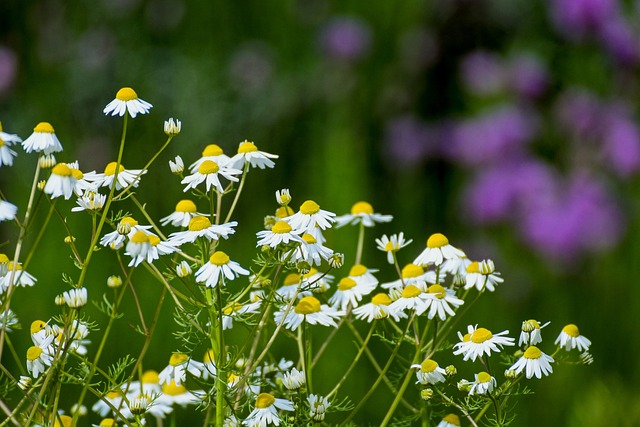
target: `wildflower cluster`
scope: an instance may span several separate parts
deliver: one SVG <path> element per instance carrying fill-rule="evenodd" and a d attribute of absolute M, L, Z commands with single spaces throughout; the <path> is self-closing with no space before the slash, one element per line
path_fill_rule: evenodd
<path fill-rule="evenodd" d="M 399 260 L 413 240 L 400 233 L 375 239 L 378 249 L 385 252 L 392 276 L 364 261 L 365 230 L 393 220 L 391 215 L 377 213 L 370 203 L 359 200 L 346 215 L 337 215 L 312 199 L 292 206 L 295 197 L 288 188 L 275 191 L 274 210 L 265 214 L 264 229 L 255 231 L 253 243 L 258 253 L 253 262 L 233 244 L 239 224 L 233 217 L 247 177 L 258 169 L 274 168 L 278 156 L 259 150 L 255 142 L 240 141 L 236 154 L 227 155 L 219 145 L 207 145 L 188 167 L 179 155 L 166 168 L 178 178 L 184 192 L 175 196 L 175 210 L 156 216 L 134 192 L 158 157 L 183 127 L 179 120 L 169 119 L 163 124 L 167 140 L 141 169 L 127 169 L 122 163 L 129 119 L 149 113 L 152 106 L 129 88 L 122 88 L 104 110 L 104 114 L 123 117 L 123 135 L 116 160 L 107 164 L 103 172 L 82 172 L 77 161 L 57 162 L 62 146 L 49 123 L 40 123 L 22 144 L 24 151 L 38 155 L 31 195 L 19 220 L 17 206 L 3 199 L 0 209 L 0 219 L 19 225 L 12 256 L 0 254 L 0 293 L 2 300 L 0 348 L 12 346 L 7 334 L 14 334 L 18 321 L 9 304 L 18 287 L 39 286 L 37 279 L 25 270 L 31 257 L 22 251 L 38 201 L 44 196 L 61 219 L 69 212 L 83 212 L 92 219 L 88 242 L 73 221 L 63 223 L 69 236 L 64 240 L 80 274 L 62 276 L 67 288 L 54 299 L 60 313 L 30 324 L 31 343 L 21 364 L 25 374 L 11 378 L 24 397 L 9 416 L 21 425 L 89 425 L 78 420 L 89 411 L 102 418 L 99 426 L 161 424 L 163 419 L 174 416 L 176 407 L 202 408 L 204 425 L 261 427 L 269 425 L 321 425 L 329 419 L 349 422 L 383 383 L 394 396 L 379 425 L 388 425 L 394 417 L 429 419 L 440 426 L 459 426 L 461 417 L 476 425 L 482 420 L 501 426 L 509 422 L 507 400 L 519 390 L 521 381 L 549 375 L 558 361 L 570 361 L 573 348 L 582 352 L 574 361 L 588 364 L 590 343 L 573 324 L 563 328 L 550 355 L 542 351 L 542 331 L 549 323 L 524 320 L 517 347 L 508 331 L 496 332 L 471 324 L 453 345 L 447 341 L 460 317 L 478 298 L 503 286 L 504 280 L 491 259 L 472 261 L 442 233 L 432 233 L 423 249 L 410 255 L 403 266 Z M 103 367 L 101 361 L 113 325 L 125 315 L 145 339 L 138 354 L 123 355 L 115 365 Z M 335 384 L 328 384 L 317 371 L 336 334 L 348 334 L 357 344 L 357 352 Z M 364 355 L 378 368 L 367 392 L 356 402 L 340 391 Z M 353 264 L 345 264 L 345 255 L 329 247 L 327 236 L 348 225 L 359 228 Z M 171 304 L 176 313 L 173 349 L 151 340 L 165 304 Z M 151 318 L 140 309 L 137 281 L 151 278 L 161 286 L 159 298 Z M 98 284 L 86 280 L 94 257 L 116 257 L 120 269 Z M 16 135 L 2 133 L 2 164 L 10 167 L 17 151 L 7 148 L 22 141 Z M 473 380 L 456 379 L 463 366 L 440 366 L 437 361 L 450 359 L 474 367 Z M 75 402 L 67 415 L 61 412 L 59 396 L 74 388 Z M 156 345 L 153 352 L 166 355 L 165 366 L 148 366 L 147 351 Z M 91 320 L 85 307 L 91 298 L 107 319 Z M 500 376 L 490 357 L 501 352 L 508 369 Z M 290 342 L 298 354 L 290 361 L 276 342 Z M 368 346 L 378 338 L 390 349 L 374 355 Z M 124 300 L 134 300 L 138 313 L 126 313 Z M 77 206 L 57 205 L 57 198 L 74 199 Z M 324 336 L 321 347 L 312 346 L 316 336 Z M 441 419 L 444 408 L 456 410 Z M 54 216 L 48 215 L 43 230 Z"/>

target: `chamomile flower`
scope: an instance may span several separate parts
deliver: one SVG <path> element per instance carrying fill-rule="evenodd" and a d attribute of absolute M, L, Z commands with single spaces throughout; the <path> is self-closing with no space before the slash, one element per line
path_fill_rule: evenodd
<path fill-rule="evenodd" d="M 469 395 L 484 395 L 492 392 L 497 385 L 496 379 L 488 373 L 484 371 L 474 375 L 475 381 L 473 382 L 470 390 L 469 391 Z"/>
<path fill-rule="evenodd" d="M 283 221 L 278 221 L 272 226 L 270 230 L 264 230 L 257 232 L 258 241 L 256 246 L 268 246 L 275 248 L 281 244 L 298 243 L 302 243 L 303 239 L 299 235 L 301 231 L 294 231 L 290 223 Z"/>
<path fill-rule="evenodd" d="M 380 286 L 384 289 L 390 290 L 391 295 L 395 297 L 400 293 L 405 286 L 409 285 L 413 285 L 424 291 L 427 289 L 427 282 L 432 283 L 436 283 L 435 272 L 431 271 L 425 271 L 422 266 L 411 263 L 408 263 L 401 271 L 401 278 L 394 281 L 384 283 Z"/>
<path fill-rule="evenodd" d="M 151 104 L 139 98 L 136 92 L 131 87 L 124 87 L 117 92 L 114 100 L 107 104 L 103 111 L 104 115 L 119 116 L 124 116 L 127 111 L 133 119 L 138 114 L 147 114 L 152 106 Z"/>
<path fill-rule="evenodd" d="M 215 288 L 221 280 L 224 283 L 225 280 L 233 280 L 240 275 L 250 275 L 249 271 L 241 267 L 239 263 L 230 260 L 229 256 L 225 253 L 221 251 L 217 251 L 211 255 L 209 262 L 205 263 L 201 268 L 196 271 L 195 276 L 196 283 L 205 283 L 206 287 Z"/>
<path fill-rule="evenodd" d="M 126 169 L 124 165 L 121 163 L 117 169 L 117 181 L 115 184 L 116 191 L 130 186 L 137 187 L 139 183 L 141 176 L 148 172 L 145 170 L 132 170 Z M 114 184 L 114 180 L 116 177 L 116 172 L 117 162 L 110 162 L 105 168 L 103 173 L 94 174 L 94 183 L 98 186 L 111 188 Z"/>
<path fill-rule="evenodd" d="M 453 259 L 465 256 L 464 252 L 456 248 L 449 244 L 449 240 L 442 233 L 434 233 L 427 239 L 426 247 L 420 255 L 415 259 L 413 263 L 419 265 L 441 265 L 445 259 Z"/>
<path fill-rule="evenodd" d="M 9 166 L 13 166 L 13 158 L 17 156 L 17 152 L 9 148 L 12 144 L 11 142 L 7 142 L 0 136 L 0 166 L 4 165 Z"/>
<path fill-rule="evenodd" d="M 43 191 L 47 194 L 51 194 L 51 198 L 62 196 L 67 200 L 73 195 L 74 191 L 75 179 L 69 166 L 64 163 L 58 163 L 52 168 L 50 177 L 47 181 Z"/>
<path fill-rule="evenodd" d="M 362 284 L 358 285 L 356 281 L 350 277 L 343 277 L 338 283 L 336 291 L 328 301 L 331 306 L 344 310 L 350 305 L 353 307 L 357 307 L 362 298 L 372 292 L 375 287 L 366 286 Z"/>
<path fill-rule="evenodd" d="M 256 301 L 245 304 L 235 303 L 223 309 L 222 323 L 224 331 L 233 327 L 233 319 L 246 314 L 254 314 L 259 312 L 261 304 L 261 301 Z"/>
<path fill-rule="evenodd" d="M 187 261 L 185 260 L 182 261 L 176 265 L 176 275 L 180 278 L 185 278 L 191 275 L 192 271 L 191 267 Z"/>
<path fill-rule="evenodd" d="M 298 370 L 294 367 L 288 372 L 284 373 L 282 380 L 283 385 L 289 390 L 295 390 L 299 388 L 306 383 L 306 378 L 304 372 Z"/>
<path fill-rule="evenodd" d="M 179 249 L 171 242 L 162 240 L 156 235 L 150 232 L 145 232 L 147 235 L 149 247 L 144 251 L 134 256 L 128 251 L 124 254 L 132 256 L 132 259 L 128 265 L 129 266 L 137 266 L 144 261 L 151 263 L 162 255 L 170 254 L 175 252 Z"/>
<path fill-rule="evenodd" d="M 416 382 L 425 385 L 434 385 L 441 382 L 446 382 L 445 373 L 446 375 L 445 369 L 439 367 L 438 363 L 431 359 L 426 359 L 420 364 L 415 364 L 411 365 L 411 368 L 417 368 L 418 370 L 416 374 L 418 381 Z"/>
<path fill-rule="evenodd" d="M 336 217 L 335 220 L 337 228 L 347 225 L 354 225 L 361 224 L 366 227 L 372 227 L 377 223 L 383 223 L 390 222 L 394 217 L 390 215 L 384 215 L 374 212 L 372 205 L 364 201 L 359 201 L 353 205 L 349 214 Z"/>
<path fill-rule="evenodd" d="M 65 302 L 68 307 L 73 308 L 80 308 L 86 305 L 88 297 L 87 293 L 87 289 L 83 287 L 84 288 L 73 289 L 66 291 L 62 294 Z"/>
<path fill-rule="evenodd" d="M 327 397 L 325 397 L 313 394 L 310 394 L 307 399 L 310 409 L 309 415 L 314 421 L 318 422 L 322 422 L 325 418 L 325 414 L 330 404 Z"/>
<path fill-rule="evenodd" d="M 148 230 L 152 226 L 142 226 L 138 224 L 138 221 L 131 217 L 125 215 L 118 223 L 115 231 L 106 234 L 101 238 L 100 243 L 101 245 L 110 247 L 116 250 L 123 246 L 124 243 L 128 236 L 133 236 L 136 232 Z"/>
<path fill-rule="evenodd" d="M 271 159 L 276 159 L 280 156 L 260 151 L 259 151 L 255 144 L 252 142 L 246 140 L 240 143 L 236 154 L 230 160 L 230 165 L 237 169 L 242 169 L 246 163 L 253 167 L 257 167 L 261 169 L 272 168 L 276 165 Z"/>
<path fill-rule="evenodd" d="M 458 416 L 454 414 L 448 414 L 448 415 L 444 417 L 436 427 L 460 427 L 461 425 L 460 420 Z"/>
<path fill-rule="evenodd" d="M 277 324 L 284 322 L 285 327 L 291 330 L 295 330 L 301 325 L 303 321 L 311 325 L 319 324 L 325 326 L 330 326 L 337 327 L 336 320 L 344 315 L 344 311 L 339 311 L 325 304 L 321 304 L 319 300 L 312 296 L 305 296 L 292 308 L 287 312 L 285 318 L 285 307 L 275 313 L 275 320 Z"/>
<path fill-rule="evenodd" d="M 194 216 L 189 222 L 187 230 L 173 233 L 169 236 L 169 241 L 176 246 L 180 246 L 185 243 L 194 243 L 198 238 L 202 237 L 210 241 L 222 238 L 227 239 L 230 235 L 235 233 L 235 229 L 233 227 L 237 226 L 237 222 L 233 221 L 228 223 L 220 224 L 211 224 L 210 220 L 205 216 Z"/>
<path fill-rule="evenodd" d="M 22 139 L 16 134 L 12 134 L 5 132 L 4 131 L 1 122 L 0 125 L 0 139 L 2 139 L 5 143 L 9 145 L 14 145 L 12 144 L 22 142 Z"/>
<path fill-rule="evenodd" d="M 73 212 L 87 211 L 94 212 L 98 211 L 102 209 L 106 201 L 106 196 L 97 192 L 95 188 L 91 188 L 84 191 L 83 195 L 75 200 L 78 205 L 70 210 Z"/>
<path fill-rule="evenodd" d="M 203 362 L 198 362 L 192 359 L 187 355 L 183 353 L 173 353 L 170 358 L 168 366 L 163 369 L 159 374 L 159 382 L 161 385 L 170 383 L 175 380 L 175 384 L 179 386 L 183 382 L 186 380 L 186 373 L 188 372 L 196 377 L 201 378 L 204 367 Z"/>
<path fill-rule="evenodd" d="M 93 171 L 84 173 L 80 170 L 78 161 L 74 161 L 66 164 L 70 169 L 72 175 L 74 179 L 73 182 L 73 191 L 78 197 L 82 196 L 85 191 L 90 190 L 97 191 L 97 186 L 94 182 L 98 179 L 98 175 Z M 55 169 L 55 166 L 52 168 Z"/>
<path fill-rule="evenodd" d="M 123 399 L 123 393 L 120 389 L 115 389 L 104 394 L 90 409 L 102 417 L 105 417 L 113 412 L 112 407 L 118 408 L 121 406 Z"/>
<path fill-rule="evenodd" d="M 54 129 L 49 122 L 40 122 L 34 129 L 32 135 L 22 142 L 22 146 L 27 153 L 36 152 L 44 152 L 44 154 L 50 154 L 54 152 L 59 152 L 63 150 L 63 148 L 55 133 Z"/>
<path fill-rule="evenodd" d="M 388 237 L 387 235 L 383 235 L 380 239 L 376 239 L 377 247 L 380 250 L 387 253 L 387 260 L 389 264 L 394 264 L 394 254 L 411 243 L 412 239 L 405 241 L 404 236 L 402 231 L 398 234 L 394 234 Z"/>
<path fill-rule="evenodd" d="M 159 404 L 169 406 L 176 404 L 184 408 L 185 407 L 190 404 L 197 404 L 202 402 L 202 397 L 198 396 L 203 392 L 191 391 L 187 390 L 183 385 L 179 385 L 174 381 L 170 381 L 170 382 L 162 386 L 162 394 L 154 401 Z"/>
<path fill-rule="evenodd" d="M 174 159 L 175 160 L 170 160 L 169 163 L 170 170 L 173 174 L 178 175 L 182 174 L 184 170 L 184 163 L 182 159 L 178 154 Z"/>
<path fill-rule="evenodd" d="M 168 120 L 164 122 L 164 133 L 169 136 L 174 136 L 178 135 L 181 131 L 181 121 L 177 119 L 169 118 Z"/>
<path fill-rule="evenodd" d="M 406 314 L 402 311 L 395 310 L 391 308 L 392 300 L 387 294 L 379 293 L 372 297 L 371 302 L 368 303 L 355 308 L 353 312 L 357 319 L 364 320 L 370 323 L 375 319 L 383 319 L 390 316 L 396 321 L 398 321 L 402 318 L 406 318 Z"/>
<path fill-rule="evenodd" d="M 302 237 L 301 245 L 289 252 L 283 255 L 283 259 L 289 258 L 295 262 L 300 262 L 302 261 L 307 262 L 311 265 L 320 265 L 323 259 L 328 260 L 334 252 L 332 250 L 324 246 L 316 240 L 314 236 L 308 233 L 304 233 L 301 237 Z"/>
<path fill-rule="evenodd" d="M 375 289 L 379 282 L 377 278 L 372 274 L 379 271 L 376 269 L 370 269 L 365 266 L 361 264 L 357 264 L 352 266 L 349 272 L 349 277 L 353 279 L 357 284 L 362 286 L 371 290 Z"/>
<path fill-rule="evenodd" d="M 296 273 L 289 273 L 284 279 L 281 287 L 276 290 L 276 294 L 286 301 L 289 301 L 295 297 L 299 289 L 302 285 L 302 276 Z M 304 296 L 311 295 L 311 291 L 307 290 L 299 292 L 299 295 Z"/>
<path fill-rule="evenodd" d="M 14 220 L 18 210 L 17 206 L 9 202 L 4 200 L 0 200 L 0 222 L 10 220 Z"/>
<path fill-rule="evenodd" d="M 277 203 L 282 206 L 286 206 L 291 202 L 292 198 L 290 194 L 290 190 L 288 188 L 284 188 L 286 189 L 277 190 L 275 194 Z"/>
<path fill-rule="evenodd" d="M 7 265 L 7 273 L 0 280 L 0 292 L 5 292 L 13 282 L 14 286 L 30 287 L 34 285 L 37 280 L 36 278 L 24 270 L 21 263 L 16 264 L 11 260 Z"/>
<path fill-rule="evenodd" d="M 129 387 L 128 396 L 134 396 L 144 394 L 151 396 L 160 393 L 162 388 L 159 382 L 159 375 L 157 371 L 153 370 L 146 370 L 141 376 L 139 381 L 134 381 L 130 383 Z"/>
<path fill-rule="evenodd" d="M 129 239 L 126 245 L 126 250 L 125 254 L 134 258 L 140 258 L 145 259 L 148 253 L 151 249 L 151 244 L 149 240 L 149 233 L 142 230 L 138 230 L 130 234 Z"/>
<path fill-rule="evenodd" d="M 469 289 L 475 286 L 478 291 L 481 291 L 486 288 L 490 291 L 494 291 L 496 285 L 501 283 L 505 280 L 499 277 L 500 273 L 495 272 L 495 267 L 493 261 L 489 260 L 484 260 L 480 262 L 471 262 L 467 267 L 466 282 L 464 288 Z"/>
<path fill-rule="evenodd" d="M 521 333 L 519 339 L 518 345 L 521 346 L 536 345 L 542 341 L 541 334 L 541 329 L 547 326 L 551 322 L 547 322 L 542 325 L 537 320 L 531 319 L 523 322 L 521 329 Z"/>
<path fill-rule="evenodd" d="M 323 273 L 319 271 L 315 268 L 311 267 L 307 273 L 302 276 L 302 284 L 301 288 L 306 291 L 311 291 L 314 293 L 324 293 L 329 289 L 334 278 L 334 276 L 329 274 Z"/>
<path fill-rule="evenodd" d="M 30 328 L 30 334 L 32 341 L 35 345 L 39 345 L 43 342 L 50 336 L 54 336 L 55 334 L 52 330 L 48 323 L 41 320 L 36 320 L 31 323 Z"/>
<path fill-rule="evenodd" d="M 294 411 L 294 403 L 286 399 L 276 398 L 272 395 L 268 393 L 260 393 L 256 399 L 255 407 L 246 419 L 241 423 L 244 425 L 250 427 L 265 427 L 271 424 L 278 426 L 282 422 L 277 410 L 290 411 Z"/>
<path fill-rule="evenodd" d="M 0 314 L 0 327 L 8 332 L 12 332 L 12 328 L 19 323 L 18 318 L 15 314 L 11 309 L 7 309 Z"/>
<path fill-rule="evenodd" d="M 38 344 L 32 346 L 28 349 L 26 354 L 27 362 L 27 369 L 33 378 L 38 378 L 40 374 L 44 372 L 52 363 L 54 350 L 51 345 L 54 339 L 54 335 L 49 335 Z"/>
<path fill-rule="evenodd" d="M 585 337 L 581 335 L 577 326 L 573 324 L 567 324 L 562 330 L 555 342 L 558 345 L 568 351 L 569 351 L 575 348 L 582 352 L 588 350 L 591 344 L 591 341 Z"/>
<path fill-rule="evenodd" d="M 86 355 L 87 351 L 88 351 L 86 346 L 92 342 L 86 339 L 90 331 L 86 323 L 84 322 L 79 322 L 78 320 L 74 320 L 71 325 L 68 331 L 67 337 L 71 342 L 69 346 L 69 350 L 77 354 L 82 355 Z"/>
<path fill-rule="evenodd" d="M 196 172 L 204 161 L 212 161 L 219 165 L 225 165 L 229 162 L 230 158 L 223 152 L 222 148 L 215 144 L 210 144 L 205 147 L 202 153 L 202 157 L 188 167 L 192 174 Z"/>
<path fill-rule="evenodd" d="M 243 171 L 219 164 L 211 160 L 206 160 L 200 164 L 197 170 L 190 175 L 185 177 L 181 182 L 183 184 L 187 184 L 183 191 L 186 192 L 190 189 L 194 189 L 200 184 L 204 182 L 207 192 L 214 188 L 219 192 L 223 194 L 224 190 L 220 181 L 219 176 L 221 176 L 230 181 L 237 182 L 240 180 L 235 175 L 240 175 Z"/>
<path fill-rule="evenodd" d="M 478 358 L 484 355 L 491 356 L 491 351 L 499 353 L 503 346 L 514 346 L 514 339 L 503 335 L 509 334 L 509 330 L 494 334 L 486 328 L 479 328 L 469 325 L 467 334 L 463 336 L 458 332 L 461 342 L 455 343 L 453 354 L 456 355 L 462 354 L 465 361 L 470 359 L 474 361 Z"/>
<path fill-rule="evenodd" d="M 176 205 L 173 213 L 161 219 L 160 221 L 162 225 L 166 225 L 170 223 L 171 225 L 181 227 L 187 227 L 191 219 L 196 216 L 203 216 L 203 214 L 197 212 L 197 208 L 194 202 L 185 198 L 184 200 L 179 201 Z"/>
<path fill-rule="evenodd" d="M 439 284 L 432 284 L 427 290 L 427 294 L 432 297 L 429 301 L 429 307 L 428 318 L 432 319 L 437 315 L 442 321 L 446 320 L 447 316 L 454 316 L 455 314 L 452 307 L 456 308 L 465 303 L 463 300 L 455 297 L 455 292 L 451 289 L 446 289 Z"/>
<path fill-rule="evenodd" d="M 309 233 L 318 226 L 320 229 L 324 230 L 331 227 L 332 224 L 335 220 L 335 213 L 320 209 L 320 206 L 315 202 L 311 200 L 306 200 L 300 207 L 298 212 L 287 218 L 287 221 L 294 230 L 298 230 Z"/>
<path fill-rule="evenodd" d="M 415 285 L 407 285 L 402 291 L 398 299 L 393 302 L 390 307 L 393 310 L 397 311 L 414 310 L 416 315 L 420 315 L 426 311 L 429 307 L 431 297 Z"/>
<path fill-rule="evenodd" d="M 535 346 L 532 345 L 527 348 L 522 357 L 511 366 L 510 370 L 514 370 L 516 374 L 520 374 L 524 369 L 526 378 L 529 379 L 534 376 L 539 379 L 544 375 L 547 376 L 553 372 L 551 365 L 554 361 L 552 357 L 547 355 L 541 351 Z"/>

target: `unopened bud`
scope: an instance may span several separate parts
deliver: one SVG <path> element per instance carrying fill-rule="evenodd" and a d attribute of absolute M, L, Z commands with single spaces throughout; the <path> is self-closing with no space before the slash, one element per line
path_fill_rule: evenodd
<path fill-rule="evenodd" d="M 453 376 L 457 374 L 457 370 L 455 366 L 454 365 L 450 365 L 445 368 L 445 374 L 448 376 Z"/>
<path fill-rule="evenodd" d="M 57 306 L 65 306 L 66 304 L 64 297 L 60 294 L 61 295 L 56 295 L 54 301 Z"/>
<path fill-rule="evenodd" d="M 169 136 L 173 136 L 178 135 L 181 131 L 181 124 L 180 120 L 175 119 L 175 122 L 173 118 L 170 118 L 170 119 L 164 122 L 164 130 L 165 134 Z"/>
<path fill-rule="evenodd" d="M 344 264 L 344 254 L 340 253 L 334 253 L 329 257 L 328 261 L 329 265 L 334 269 L 336 269 L 341 268 Z"/>
<path fill-rule="evenodd" d="M 64 239 L 64 243 L 69 244 L 70 244 L 76 241 L 76 238 L 72 236 L 66 236 Z"/>
<path fill-rule="evenodd" d="M 117 276 L 113 275 L 115 276 L 110 276 L 107 280 L 107 286 L 110 288 L 117 288 L 121 286 L 122 286 L 123 283 L 121 278 L 118 276 Z"/>
<path fill-rule="evenodd" d="M 54 155 L 52 154 L 46 154 L 41 156 L 38 160 L 39 165 L 41 169 L 48 169 L 53 168 L 56 164 L 56 159 Z"/>
<path fill-rule="evenodd" d="M 44 180 L 42 180 L 38 182 L 37 186 L 38 190 L 44 190 L 45 185 L 46 187 L 46 181 Z"/>
<path fill-rule="evenodd" d="M 183 261 L 179 263 L 176 267 L 176 272 L 178 277 L 180 278 L 184 278 L 190 276 L 192 272 L 190 265 L 185 261 L 183 259 Z"/>
<path fill-rule="evenodd" d="M 505 372 L 505 377 L 508 379 L 513 380 L 517 378 L 518 376 L 518 375 L 514 369 L 507 369 Z"/>
<path fill-rule="evenodd" d="M 430 400 L 433 397 L 434 393 L 432 389 L 429 388 L 421 390 L 421 398 L 426 401 Z"/>

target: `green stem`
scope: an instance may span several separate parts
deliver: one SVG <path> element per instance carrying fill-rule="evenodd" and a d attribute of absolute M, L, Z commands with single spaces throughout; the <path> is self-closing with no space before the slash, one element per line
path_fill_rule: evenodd
<path fill-rule="evenodd" d="M 235 196 L 226 218 L 225 223 L 229 222 L 234 211 L 238 200 L 242 191 L 245 181 L 245 179 L 248 173 L 250 164 L 246 161 L 242 176 Z"/>
<path fill-rule="evenodd" d="M 365 228 L 363 223 L 361 222 L 359 226 L 359 232 L 357 246 L 355 263 L 356 265 L 361 264 L 362 255 L 364 243 L 364 236 Z"/>

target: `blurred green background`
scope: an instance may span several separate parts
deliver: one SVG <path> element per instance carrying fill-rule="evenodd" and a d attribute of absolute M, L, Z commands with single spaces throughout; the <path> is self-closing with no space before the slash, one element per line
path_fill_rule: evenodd
<path fill-rule="evenodd" d="M 232 154 L 241 140 L 253 140 L 261 150 L 281 155 L 275 170 L 251 174 L 235 218 L 241 225 L 233 240 L 240 262 L 248 266 L 263 213 L 272 213 L 275 189 L 290 187 L 296 205 L 310 198 L 338 214 L 347 213 L 354 201 L 367 200 L 381 213 L 394 214 L 395 222 L 369 231 L 364 263 L 385 268 L 384 256 L 374 250 L 373 237 L 401 231 L 414 240 L 402 261 L 410 262 L 432 232 L 443 232 L 473 259 L 492 258 L 506 281 L 495 294 L 481 300 L 467 320 L 497 331 L 509 329 L 515 337 L 523 319 L 552 320 L 543 333 L 548 350 L 562 326 L 574 322 L 593 343 L 594 363 L 588 367 L 559 367 L 549 379 L 530 382 L 535 394 L 519 401 L 517 426 L 640 426 L 640 401 L 637 327 L 640 323 L 638 185 L 640 162 L 640 130 L 637 119 L 640 52 L 640 3 L 614 0 L 476 0 L 372 2 L 315 0 L 218 2 L 191 0 L 3 0 L 0 4 L 0 118 L 5 130 L 27 138 L 38 121 L 50 121 L 65 148 L 57 160 L 79 160 L 82 170 L 101 170 L 115 158 L 122 122 L 101 113 L 120 87 L 130 86 L 154 106 L 150 114 L 133 120 L 123 163 L 129 168 L 140 168 L 163 142 L 162 122 L 171 116 L 182 120 L 183 131 L 143 181 L 138 193 L 158 219 L 170 213 L 182 194 L 181 186 L 164 165 L 178 153 L 190 164 L 207 144 L 216 143 Z M 56 314 L 52 298 L 63 290 L 61 272 L 75 274 L 69 258 L 62 257 L 64 232 L 54 223 L 29 270 L 39 279 L 37 287 L 18 292 L 13 306 L 24 324 Z M 21 154 L 13 168 L 0 171 L 3 192 L 9 200 L 24 208 L 35 159 Z M 107 275 L 115 273 L 105 250 L 90 272 L 89 296 L 101 295 Z M 129 350 L 132 318 L 122 320 L 111 346 L 113 358 Z M 347 253 L 347 264 L 353 262 L 354 229 L 331 235 L 330 247 Z M 146 365 L 160 370 L 168 357 L 167 341 L 155 340 Z M 159 287 L 140 272 L 140 291 L 152 312 Z M 362 381 L 349 391 L 355 400 L 369 388 L 368 365 L 362 363 Z M 327 365 L 346 364 L 352 348 L 348 337 L 338 344 L 346 349 Z M 159 326 L 158 336 L 170 336 L 172 307 L 166 302 L 166 321 Z M 82 214 L 68 217 L 77 231 L 89 224 Z M 3 226 L 3 241 L 15 239 L 15 230 Z M 361 424 L 380 417 L 373 412 L 360 416 Z M 391 397 L 381 392 L 378 406 L 384 408 Z M 391 280 L 394 272 L 384 269 L 379 279 Z"/>

